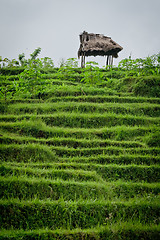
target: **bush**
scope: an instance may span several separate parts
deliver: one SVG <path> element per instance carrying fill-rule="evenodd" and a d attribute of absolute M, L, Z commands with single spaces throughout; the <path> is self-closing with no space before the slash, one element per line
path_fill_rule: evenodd
<path fill-rule="evenodd" d="M 23 72 L 24 71 L 24 67 L 14 67 L 10 68 L 0 68 L 0 74 L 5 75 L 17 75 Z"/>
<path fill-rule="evenodd" d="M 27 162 L 51 162 L 55 160 L 56 159 L 55 154 L 56 153 L 49 148 L 49 147 L 37 144 L 25 144 L 20 145 L 12 144 L 10 145 L 1 145 L 0 150 L 0 157 L 2 161 L 8 161 Z"/>
<path fill-rule="evenodd" d="M 150 147 L 160 147 L 160 132 L 158 131 L 157 131 L 154 133 L 148 134 L 150 135 L 146 137 L 145 140 L 146 144 Z"/>
<path fill-rule="evenodd" d="M 123 92 L 122 91 L 134 94 L 136 96 L 154 97 L 156 98 L 160 97 L 160 78 L 159 76 L 155 76 L 151 75 L 150 76 L 138 77 L 127 77 L 117 80 L 110 80 L 108 83 L 108 87 L 113 88 L 119 91 L 119 92 Z"/>
<path fill-rule="evenodd" d="M 155 97 L 160 97 L 160 77 L 158 76 L 147 76 L 145 77 L 141 77 L 137 79 L 139 81 L 136 81 L 135 85 L 133 87 L 133 93 L 138 96 L 138 95 L 142 96 Z"/>

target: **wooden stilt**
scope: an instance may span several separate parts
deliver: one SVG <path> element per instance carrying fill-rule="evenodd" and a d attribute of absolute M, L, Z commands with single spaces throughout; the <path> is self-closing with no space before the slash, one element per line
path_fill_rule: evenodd
<path fill-rule="evenodd" d="M 113 66 L 113 56 L 111 56 L 111 66 Z"/>
<path fill-rule="evenodd" d="M 83 68 L 83 55 L 82 53 L 81 60 L 81 68 Z"/>
<path fill-rule="evenodd" d="M 84 56 L 83 54 L 83 59 L 82 68 L 84 68 Z"/>
<path fill-rule="evenodd" d="M 84 68 L 85 66 L 85 54 L 83 53 L 81 57 L 81 67 Z"/>
<path fill-rule="evenodd" d="M 113 63 L 113 56 L 111 55 L 110 54 L 107 58 L 107 64 L 109 67 L 110 69 L 112 67 Z"/>
<path fill-rule="evenodd" d="M 110 69 L 111 61 L 111 56 L 109 54 L 108 59 L 108 63 Z"/>
<path fill-rule="evenodd" d="M 111 54 L 109 57 L 109 63 L 110 69 L 112 67 L 113 63 L 113 56 Z"/>
<path fill-rule="evenodd" d="M 107 55 L 106 64 L 107 67 L 109 63 L 109 55 Z"/>

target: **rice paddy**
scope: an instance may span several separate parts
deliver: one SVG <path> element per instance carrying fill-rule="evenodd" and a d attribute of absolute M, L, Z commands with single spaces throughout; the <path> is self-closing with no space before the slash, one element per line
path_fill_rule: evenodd
<path fill-rule="evenodd" d="M 159 135 L 160 125 L 160 98 L 147 96 L 136 96 L 128 92 L 118 91 L 112 88 L 95 85 L 89 86 L 85 83 L 81 83 L 77 75 L 73 74 L 72 78 L 58 79 L 58 73 L 42 74 L 46 85 L 53 84 L 40 99 L 36 95 L 30 99 L 24 94 L 5 100 L 1 98 L 0 107 L 1 112 L 0 121 L 0 160 L 0 210 L 1 214 L 0 221 L 0 239 L 108 239 L 160 239 L 160 139 Z M 6 81 L 13 81 L 14 77 L 10 77 Z"/>

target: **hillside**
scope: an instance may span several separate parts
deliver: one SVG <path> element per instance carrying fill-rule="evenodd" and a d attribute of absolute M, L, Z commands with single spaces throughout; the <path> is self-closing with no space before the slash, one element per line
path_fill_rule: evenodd
<path fill-rule="evenodd" d="M 160 239 L 160 141 L 160 77 L 159 72 L 155 73 L 148 71 L 143 74 L 138 74 L 132 69 L 99 69 L 89 66 L 86 70 L 69 67 L 64 68 L 40 69 L 33 65 L 29 70 L 20 67 L 10 68 L 1 68 L 1 90 L 0 109 L 1 113 L 0 120 L 0 156 L 1 160 L 0 171 L 0 208 L 1 216 L 0 223 L 1 227 L 0 239 L 94 239 Z"/>

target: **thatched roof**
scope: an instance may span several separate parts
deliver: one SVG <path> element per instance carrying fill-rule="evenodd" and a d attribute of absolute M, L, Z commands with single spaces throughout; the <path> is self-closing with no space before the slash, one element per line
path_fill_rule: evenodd
<path fill-rule="evenodd" d="M 105 36 L 101 34 L 97 34 L 89 33 L 84 31 L 81 35 L 80 33 L 80 47 L 78 51 L 78 57 L 83 56 L 81 55 L 90 56 L 102 56 L 111 55 L 116 58 L 118 57 L 118 52 L 120 52 L 123 48 L 109 37 Z"/>

